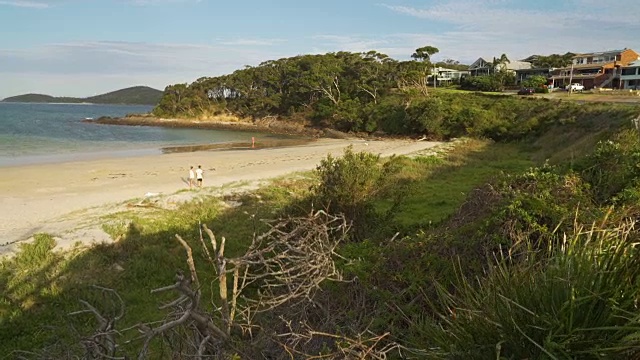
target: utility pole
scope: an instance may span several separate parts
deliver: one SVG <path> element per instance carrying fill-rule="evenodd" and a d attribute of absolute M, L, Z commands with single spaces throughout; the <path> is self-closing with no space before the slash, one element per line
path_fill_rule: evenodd
<path fill-rule="evenodd" d="M 574 66 L 573 61 L 571 65 L 571 66 L 569 82 L 569 89 L 568 94 L 570 95 L 572 91 L 572 86 L 573 72 Z"/>

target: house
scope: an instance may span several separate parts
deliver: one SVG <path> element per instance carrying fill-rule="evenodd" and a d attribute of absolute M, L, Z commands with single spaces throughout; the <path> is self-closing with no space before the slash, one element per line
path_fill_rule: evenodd
<path fill-rule="evenodd" d="M 627 65 L 622 67 L 620 79 L 621 83 L 623 89 L 627 89 L 640 90 L 640 60 L 637 60 Z"/>
<path fill-rule="evenodd" d="M 469 67 L 469 72 L 471 76 L 475 76 L 488 75 L 494 73 L 496 69 L 494 69 L 493 65 L 493 61 L 494 57 L 480 57 L 473 63 Z M 496 70 L 507 70 L 507 71 L 515 74 L 515 71 L 519 69 L 527 69 L 531 68 L 531 63 L 522 61 L 511 61 L 502 65 Z"/>
<path fill-rule="evenodd" d="M 465 70 L 458 70 L 441 67 L 437 67 L 432 70 L 432 74 L 435 74 L 436 74 L 437 86 L 443 86 L 449 85 L 453 83 L 459 83 L 461 78 L 469 75 L 469 71 Z M 433 75 L 430 78 L 430 83 L 433 84 Z"/>
<path fill-rule="evenodd" d="M 640 55 L 633 50 L 624 48 L 623 50 L 614 50 L 591 53 L 578 54 L 572 57 L 572 66 L 555 69 L 551 78 L 554 87 L 562 87 L 572 83 L 578 83 L 583 85 L 586 89 L 601 88 L 619 88 L 621 84 L 620 80 L 621 68 L 640 58 Z"/>

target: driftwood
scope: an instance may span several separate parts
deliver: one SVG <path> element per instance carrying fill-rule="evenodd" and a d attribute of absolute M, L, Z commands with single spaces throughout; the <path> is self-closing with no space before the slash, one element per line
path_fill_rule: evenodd
<path fill-rule="evenodd" d="M 176 233 L 175 238 L 185 250 L 188 271 L 176 271 L 174 284 L 151 290 L 151 294 L 174 292 L 176 297 L 158 308 L 167 312 L 165 318 L 160 322 L 140 324 L 118 331 L 115 326 L 124 315 L 124 304 L 118 293 L 111 289 L 95 287 L 115 299 L 119 310 L 108 317 L 87 301 L 81 300 L 83 309 L 68 315 L 92 314 L 98 324 L 93 334 L 82 338 L 81 343 L 85 350 L 85 359 L 129 359 L 122 349 L 126 343 L 131 350 L 139 341 L 138 359 L 157 358 L 154 341 L 162 341 L 163 357 L 206 359 L 229 359 L 239 356 L 244 359 L 269 357 L 275 359 L 386 359 L 391 350 L 401 353 L 405 348 L 390 340 L 390 334 L 375 335 L 367 331 L 349 331 L 334 335 L 340 316 L 317 300 L 317 292 L 324 281 L 343 281 L 334 261 L 340 257 L 336 252 L 337 245 L 346 238 L 350 227 L 344 217 L 331 215 L 323 211 L 314 211 L 305 216 L 288 218 L 266 223 L 270 226 L 265 233 L 253 236 L 252 243 L 243 255 L 233 258 L 225 257 L 225 237 L 218 239 L 206 225 L 200 225 L 200 238 L 191 243 Z M 202 288 L 192 248 L 194 243 L 202 248 L 202 255 L 215 275 L 218 292 L 211 300 L 213 311 L 202 303 Z M 137 330 L 140 336 L 121 344 L 124 332 Z M 327 318 L 318 331 L 308 319 L 319 317 Z M 264 322 L 259 314 L 265 314 L 270 321 Z M 34 357 L 39 359 L 48 358 L 44 355 Z"/>
<path fill-rule="evenodd" d="M 191 246 L 178 234 L 174 237 L 185 248 L 190 275 L 177 272 L 176 281 L 173 285 L 153 290 L 152 293 L 174 291 L 178 293 L 178 297 L 160 309 L 172 309 L 163 324 L 153 329 L 146 326 L 143 330 L 145 340 L 139 358 L 146 358 L 151 340 L 177 327 L 189 327 L 192 337 L 185 346 L 200 356 L 222 356 L 226 354 L 242 354 L 244 350 L 234 345 L 234 334 L 251 334 L 257 325 L 253 321 L 257 314 L 270 311 L 285 304 L 291 306 L 311 299 L 323 281 L 341 279 L 333 260 L 338 256 L 335 250 L 340 241 L 346 238 L 349 226 L 344 217 L 330 215 L 323 211 L 316 211 L 305 217 L 283 219 L 271 224 L 269 230 L 261 235 L 254 235 L 252 243 L 244 255 L 236 258 L 228 258 L 224 255 L 226 238 L 222 237 L 219 242 L 212 230 L 202 224 L 200 233 L 199 244 L 203 248 L 204 256 L 216 274 L 219 291 L 215 305 L 217 316 L 211 316 L 204 311 L 201 305 L 201 289 Z M 256 294 L 250 297 L 244 294 L 248 288 L 256 290 Z M 208 238 L 208 244 L 203 237 L 204 233 Z"/>

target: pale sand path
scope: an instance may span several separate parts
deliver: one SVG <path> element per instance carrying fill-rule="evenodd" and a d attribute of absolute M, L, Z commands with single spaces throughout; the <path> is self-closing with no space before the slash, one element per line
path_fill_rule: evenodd
<path fill-rule="evenodd" d="M 85 161 L 63 163 L 0 168 L 0 255 L 11 252 L 16 248 L 15 244 L 3 246 L 7 243 L 14 243 L 29 239 L 34 233 L 45 232 L 57 235 L 78 224 L 78 219 L 70 221 L 69 213 L 92 208 L 94 213 L 107 205 L 143 197 L 147 192 L 169 194 L 188 187 L 183 181 L 187 176 L 189 166 L 201 164 L 205 172 L 204 187 L 219 186 L 240 181 L 256 181 L 284 175 L 291 172 L 314 169 L 327 154 L 340 155 L 347 146 L 352 145 L 355 151 L 366 151 L 384 156 L 408 154 L 432 147 L 440 143 L 405 140 L 384 140 L 378 141 L 321 139 L 306 145 L 280 148 L 244 150 L 207 151 Z M 93 229 L 83 235 L 87 242 L 98 241 L 101 236 Z M 77 212 L 76 217 L 83 216 Z"/>

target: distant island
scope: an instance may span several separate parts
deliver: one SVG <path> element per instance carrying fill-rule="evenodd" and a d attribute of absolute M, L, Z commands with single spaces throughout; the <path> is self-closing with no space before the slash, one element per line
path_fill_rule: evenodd
<path fill-rule="evenodd" d="M 6 98 L 1 102 L 17 102 L 40 103 L 83 103 L 106 104 L 120 104 L 143 105 L 157 105 L 163 95 L 162 91 L 145 86 L 136 86 L 86 98 L 64 97 L 54 97 L 49 95 L 39 94 L 25 94 Z"/>

